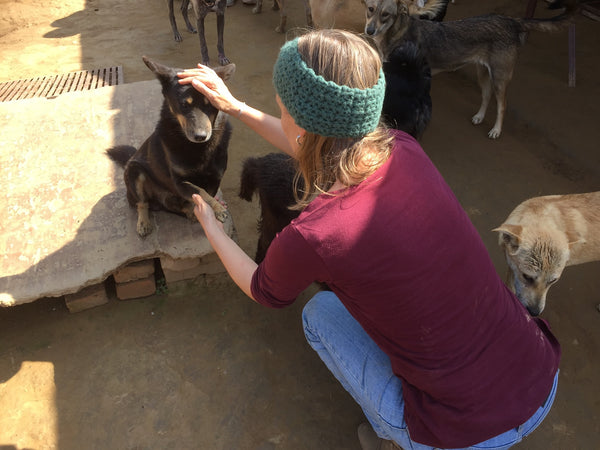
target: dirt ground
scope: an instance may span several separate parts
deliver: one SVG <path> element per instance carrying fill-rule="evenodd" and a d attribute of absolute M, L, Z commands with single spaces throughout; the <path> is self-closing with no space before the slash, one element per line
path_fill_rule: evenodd
<path fill-rule="evenodd" d="M 275 311 L 252 304 L 224 274 L 183 282 L 151 297 L 124 302 L 113 299 L 106 305 L 71 315 L 60 297 L 0 310 L 0 449 L 359 449 L 356 430 L 363 414 L 305 343 L 299 316 L 312 288 L 287 310 Z M 492 112 L 478 128 L 469 122 L 478 107 L 479 93 L 471 67 L 433 77 L 433 118 L 421 144 L 448 181 L 478 229 L 500 274 L 507 270 L 493 231 L 517 204 L 530 196 L 600 190 L 600 157 L 598 125 L 600 114 L 600 28 L 598 23 L 580 15 L 577 20 L 577 87 L 567 87 L 567 33 L 533 34 L 521 52 L 508 95 L 508 109 L 502 136 L 497 142 L 486 138 L 494 117 Z M 185 31 L 180 14 L 176 15 L 184 41 L 175 43 L 168 23 L 166 0 L 0 0 L 1 82 L 80 70 L 122 65 L 126 83 L 153 79 L 140 57 L 145 54 L 170 66 L 191 67 L 199 60 L 198 37 Z M 600 449 L 600 351 L 599 262 L 567 268 L 561 280 L 550 290 L 545 317 L 563 346 L 558 396 L 546 421 L 517 448 L 539 450 Z M 226 14 L 225 50 L 238 69 L 230 84 L 232 92 L 250 104 L 273 114 L 277 111 L 270 79 L 272 64 L 285 37 L 274 31 L 279 16 L 266 3 L 260 16 L 239 0 Z M 237 199 L 240 164 L 245 157 L 274 151 L 236 121 L 229 165 L 222 187 L 234 219 L 242 248 L 254 254 L 258 205 Z M 491 12 L 521 17 L 526 3 L 513 0 L 458 0 L 449 7 L 447 20 Z M 289 1 L 289 27 L 304 26 L 303 4 Z M 216 62 L 214 15 L 207 18 L 210 57 Z M 550 15 L 541 1 L 536 15 Z"/>

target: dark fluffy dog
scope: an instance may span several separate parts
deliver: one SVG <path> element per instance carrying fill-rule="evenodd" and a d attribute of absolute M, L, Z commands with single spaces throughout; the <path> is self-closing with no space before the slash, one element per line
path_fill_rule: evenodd
<path fill-rule="evenodd" d="M 239 197 L 251 203 L 254 192 L 258 193 L 261 210 L 261 214 L 258 224 L 259 237 L 255 256 L 255 260 L 258 264 L 264 259 L 267 249 L 276 235 L 280 231 L 299 215 L 301 211 L 288 209 L 295 203 L 294 192 L 294 178 L 296 171 L 295 161 L 288 154 L 278 153 L 270 153 L 261 157 L 250 157 L 244 161 L 241 179 Z M 299 187 L 304 186 L 299 179 Z"/>
<path fill-rule="evenodd" d="M 288 155 L 281 153 L 271 153 L 264 156 L 248 158 L 244 161 L 240 184 L 240 198 L 251 202 L 254 192 L 258 193 L 261 211 L 258 226 L 259 235 L 255 260 L 258 263 L 262 261 L 271 242 L 280 231 L 299 215 L 300 211 L 288 209 L 295 203 L 294 190 L 294 179 L 296 171 L 295 161 Z M 382 115 L 385 121 L 393 127 L 404 131 L 416 138 L 420 138 L 431 118 L 432 103 L 430 96 L 430 87 L 431 73 L 427 62 L 414 44 L 408 43 L 397 48 L 383 67 L 386 78 L 386 91 Z M 298 179 L 297 189 L 303 189 L 302 179 Z"/>
<path fill-rule="evenodd" d="M 143 238 L 153 231 L 148 210 L 165 210 L 194 219 L 194 205 L 191 201 L 191 193 L 199 193 L 214 207 L 218 207 L 217 217 L 223 220 L 224 211 L 212 197 L 216 194 L 227 165 L 228 155 L 227 151 L 232 129 L 227 116 L 213 107 L 207 99 L 190 85 L 179 85 L 177 74 L 180 70 L 161 65 L 143 57 L 145 64 L 154 72 L 161 84 L 164 99 L 159 120 L 154 131 L 137 150 L 133 146 L 120 145 L 107 150 L 108 156 L 125 168 L 124 176 L 129 204 L 138 210 L 137 233 Z M 236 65 L 232 64 L 214 69 L 226 81 L 233 73 Z"/>
<path fill-rule="evenodd" d="M 428 62 L 415 44 L 411 42 L 406 42 L 394 49 L 383 64 L 383 69 L 386 79 L 386 90 L 382 113 L 383 117 L 392 128 L 403 130 L 417 139 L 421 138 L 431 119 L 432 109 L 432 103 L 430 95 L 431 79 L 431 72 Z"/>

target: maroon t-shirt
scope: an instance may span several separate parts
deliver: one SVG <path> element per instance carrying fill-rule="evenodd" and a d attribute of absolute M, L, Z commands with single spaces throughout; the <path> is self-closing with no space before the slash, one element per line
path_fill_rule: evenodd
<path fill-rule="evenodd" d="M 543 320 L 531 317 L 498 276 L 481 238 L 449 187 L 416 141 L 404 132 L 395 132 L 396 142 L 390 159 L 365 181 L 334 196 L 320 195 L 276 237 L 252 279 L 252 294 L 259 303 L 272 307 L 283 307 L 291 303 L 313 281 L 325 282 L 383 351 L 390 357 L 394 373 L 402 380 L 406 422 L 413 440 L 427 445 L 446 448 L 465 447 L 491 438 L 523 423 L 543 404 L 550 391 L 560 358 L 560 346 Z"/>

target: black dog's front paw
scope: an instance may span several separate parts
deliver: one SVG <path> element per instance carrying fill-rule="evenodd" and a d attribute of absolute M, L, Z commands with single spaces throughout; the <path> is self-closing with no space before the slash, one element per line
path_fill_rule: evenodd
<path fill-rule="evenodd" d="M 215 216 L 218 221 L 222 223 L 225 223 L 227 219 L 229 214 L 227 209 L 225 209 L 221 211 L 215 211 Z"/>
<path fill-rule="evenodd" d="M 149 221 L 138 220 L 137 227 L 137 232 L 140 237 L 144 238 L 149 235 L 153 231 L 153 227 L 151 222 Z"/>

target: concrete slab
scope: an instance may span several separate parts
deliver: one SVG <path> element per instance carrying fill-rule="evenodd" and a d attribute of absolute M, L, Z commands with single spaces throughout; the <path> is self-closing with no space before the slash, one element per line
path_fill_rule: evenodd
<path fill-rule="evenodd" d="M 35 99 L 0 104 L 0 209 L 3 213 L 0 229 L 0 305 L 7 306 L 30 302 L 43 297 L 54 297 L 76 292 L 84 287 L 101 282 L 119 267 L 133 261 L 166 255 L 175 258 L 200 257 L 212 251 L 199 223 L 165 212 L 153 213 L 155 231 L 143 240 L 136 235 L 136 214 L 127 203 L 122 170 L 106 157 L 104 149 L 116 144 L 140 145 L 152 131 L 158 118 L 162 98 L 158 81 L 152 80 L 97 89 L 93 91 L 68 93 L 51 100 Z M 231 217 L 225 225 L 228 233 L 233 236 L 234 226 Z"/>

